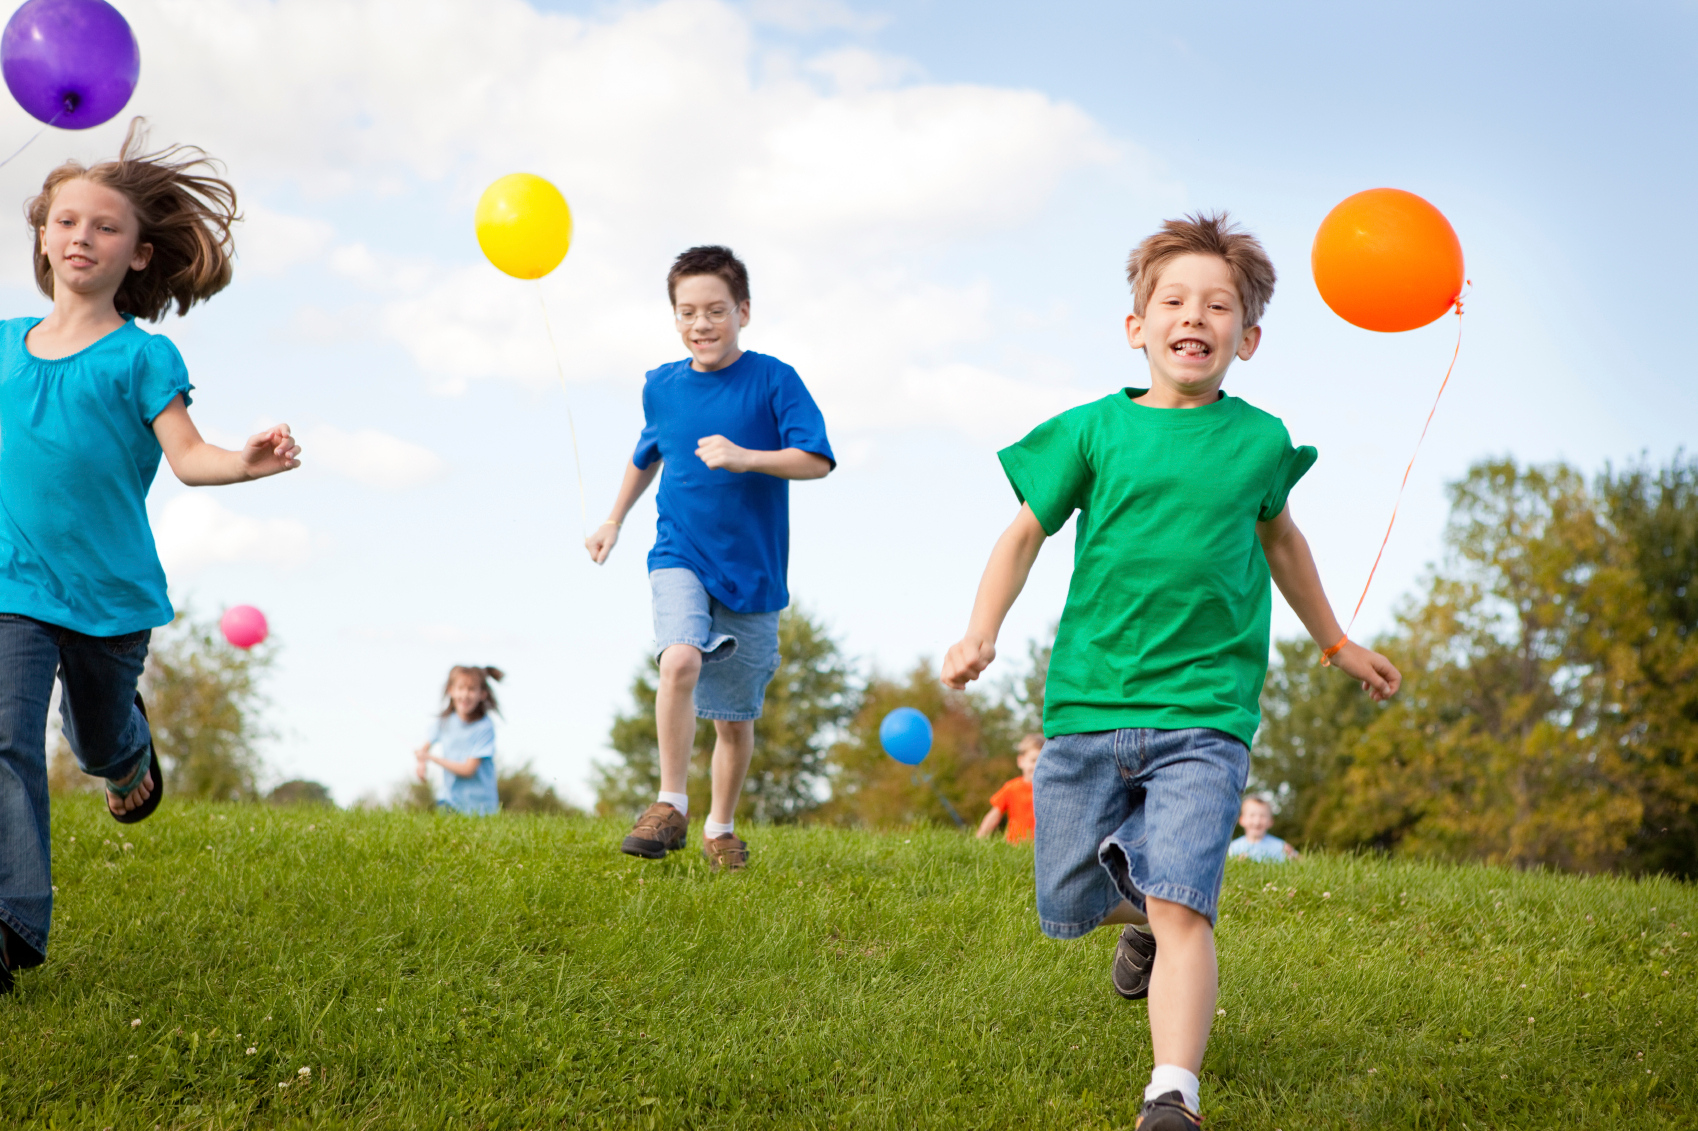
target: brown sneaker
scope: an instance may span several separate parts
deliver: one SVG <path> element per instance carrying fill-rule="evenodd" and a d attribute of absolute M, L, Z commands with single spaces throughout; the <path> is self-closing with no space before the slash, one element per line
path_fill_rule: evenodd
<path fill-rule="evenodd" d="M 749 854 L 747 843 L 728 833 L 716 838 L 704 838 L 702 853 L 709 863 L 711 871 L 741 871 L 747 866 Z"/>
<path fill-rule="evenodd" d="M 687 817 L 669 803 L 657 801 L 649 806 L 639 818 L 630 834 L 623 839 L 620 850 L 624 853 L 649 859 L 662 859 L 669 852 L 684 848 L 687 842 Z"/>

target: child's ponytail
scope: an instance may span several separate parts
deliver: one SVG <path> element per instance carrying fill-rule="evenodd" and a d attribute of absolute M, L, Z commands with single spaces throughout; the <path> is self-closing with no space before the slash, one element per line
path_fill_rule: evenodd
<path fill-rule="evenodd" d="M 80 178 L 112 188 L 128 199 L 139 221 L 138 244 L 152 244 L 152 256 L 146 269 L 129 272 L 114 297 L 115 309 L 146 321 L 158 321 L 175 304 L 179 316 L 224 288 L 231 282 L 234 247 L 230 226 L 240 219 L 234 187 L 214 174 L 219 168 L 199 148 L 175 145 L 153 153 L 141 152 L 146 143 L 146 121 L 139 117 L 132 120 L 117 160 L 86 167 L 74 161 L 59 166 L 46 177 L 41 192 L 26 204 L 26 215 L 34 236 L 34 271 L 39 290 L 52 299 L 55 284 L 51 265 L 43 253 L 42 235 L 55 193 L 67 181 Z"/>

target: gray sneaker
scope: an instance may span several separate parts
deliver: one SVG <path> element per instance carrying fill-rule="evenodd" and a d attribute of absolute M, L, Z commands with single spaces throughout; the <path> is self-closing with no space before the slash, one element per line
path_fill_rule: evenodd
<path fill-rule="evenodd" d="M 1112 980 L 1115 990 L 1126 999 L 1147 998 L 1156 951 L 1156 940 L 1133 926 L 1128 924 L 1123 929 L 1117 945 L 1112 968 Z"/>

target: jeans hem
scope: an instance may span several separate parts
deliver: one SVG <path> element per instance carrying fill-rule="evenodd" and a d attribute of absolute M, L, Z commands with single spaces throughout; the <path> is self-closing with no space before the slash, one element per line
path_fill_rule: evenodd
<path fill-rule="evenodd" d="M 707 710 L 696 708 L 696 714 L 699 719 L 705 719 L 713 721 L 725 721 L 736 722 L 758 720 L 762 715 L 762 710 L 757 710 L 751 713 Z"/>
<path fill-rule="evenodd" d="M 697 649 L 701 654 L 701 658 L 704 665 L 729 659 L 737 652 L 737 638 L 722 634 L 716 637 L 711 637 L 705 644 L 696 640 L 679 638 L 656 643 L 653 653 L 658 664 L 661 655 L 670 647 L 679 644 L 684 644 Z"/>
<path fill-rule="evenodd" d="M 45 961 L 46 939 L 44 935 L 38 943 L 34 938 L 34 932 L 23 926 L 21 920 L 0 901 L 0 919 L 15 938 L 31 951 L 29 955 L 19 956 L 8 951 L 8 956 L 14 969 L 25 968 L 38 965 Z"/>

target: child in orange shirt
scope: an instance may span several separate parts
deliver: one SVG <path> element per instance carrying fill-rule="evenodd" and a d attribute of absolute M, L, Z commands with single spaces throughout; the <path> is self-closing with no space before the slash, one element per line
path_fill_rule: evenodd
<path fill-rule="evenodd" d="M 1033 796 L 1033 777 L 1044 742 L 1042 735 L 1029 734 L 1019 742 L 1017 761 L 1022 776 L 1009 780 L 990 799 L 991 808 L 979 826 L 977 836 L 981 839 L 989 837 L 997 828 L 1006 813 L 1008 820 L 1006 841 L 1011 844 L 1033 840 L 1035 827 Z"/>

